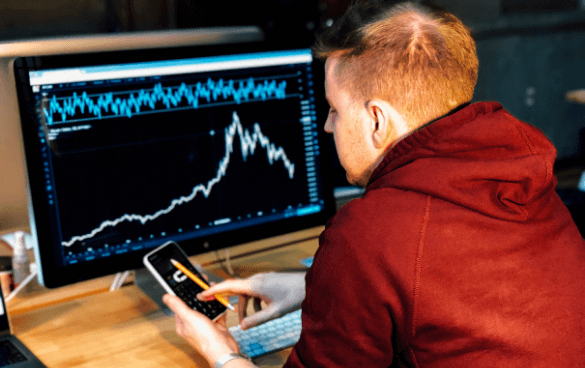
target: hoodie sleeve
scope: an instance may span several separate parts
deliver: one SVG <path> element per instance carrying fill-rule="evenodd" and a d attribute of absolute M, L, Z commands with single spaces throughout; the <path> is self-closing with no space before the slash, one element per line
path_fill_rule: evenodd
<path fill-rule="evenodd" d="M 307 276 L 307 293 L 303 308 L 303 328 L 300 340 L 294 348 L 286 367 L 388 367 L 392 361 L 393 351 L 391 342 L 393 326 L 391 317 L 387 308 L 377 298 L 372 281 L 371 276 L 363 263 L 356 259 L 356 248 L 349 246 L 351 240 L 336 236 L 327 230 L 321 238 L 320 252 L 315 257 L 313 266 Z M 330 247 L 331 243 L 344 243 L 348 245 L 344 247 Z"/>
<path fill-rule="evenodd" d="M 418 221 L 413 221 L 412 214 L 421 214 L 416 203 L 410 202 L 410 216 L 401 216 L 401 210 L 395 213 L 396 221 L 380 215 L 378 205 L 383 207 L 389 204 L 371 197 L 368 201 L 359 200 L 345 207 L 334 217 L 320 237 L 320 245 L 306 279 L 306 297 L 303 305 L 302 319 L 303 327 L 300 339 L 294 348 L 285 367 L 388 367 L 392 364 L 396 346 L 400 347 L 398 335 L 404 335 L 409 328 L 405 322 L 411 319 L 412 269 L 414 258 L 412 243 L 418 238 L 414 229 Z M 387 235 L 394 233 L 393 229 L 410 223 L 409 228 L 404 228 L 394 237 Z"/>

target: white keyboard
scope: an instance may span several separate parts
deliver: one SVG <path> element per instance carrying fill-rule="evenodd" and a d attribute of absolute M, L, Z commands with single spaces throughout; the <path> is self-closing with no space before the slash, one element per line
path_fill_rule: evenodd
<path fill-rule="evenodd" d="M 269 321 L 261 325 L 242 331 L 239 325 L 229 328 L 230 332 L 237 342 L 242 353 L 251 358 L 266 354 L 293 346 L 299 340 L 301 331 L 301 309 L 274 320 Z"/>

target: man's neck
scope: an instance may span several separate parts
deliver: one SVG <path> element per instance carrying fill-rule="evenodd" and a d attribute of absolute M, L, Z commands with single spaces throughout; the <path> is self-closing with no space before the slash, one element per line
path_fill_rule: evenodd
<path fill-rule="evenodd" d="M 416 132 L 436 122 L 457 112 L 470 105 L 470 101 L 462 104 L 445 114 L 428 122 L 400 137 L 390 144 L 385 151 L 385 152 L 377 161 L 374 167 L 377 167 L 383 159 L 388 151 L 389 151 L 402 140 Z"/>
<path fill-rule="evenodd" d="M 466 102 L 451 110 L 447 113 L 422 125 L 418 128 L 414 130 L 411 134 L 428 126 L 444 118 L 454 114 L 455 113 L 470 105 L 470 102 Z"/>

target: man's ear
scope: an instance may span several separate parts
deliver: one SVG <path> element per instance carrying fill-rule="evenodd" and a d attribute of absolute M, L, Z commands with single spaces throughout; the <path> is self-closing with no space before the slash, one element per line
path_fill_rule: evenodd
<path fill-rule="evenodd" d="M 383 104 L 377 100 L 370 100 L 367 104 L 367 108 L 371 121 L 370 131 L 371 133 L 372 142 L 375 148 L 380 149 L 385 149 L 391 132 L 393 128 L 391 124 L 390 117 Z"/>
<path fill-rule="evenodd" d="M 385 149 L 393 142 L 403 137 L 408 134 L 408 127 L 399 113 L 387 102 L 380 100 L 371 100 L 367 102 L 367 109 L 371 119 L 371 127 L 372 141 L 376 149 Z"/>

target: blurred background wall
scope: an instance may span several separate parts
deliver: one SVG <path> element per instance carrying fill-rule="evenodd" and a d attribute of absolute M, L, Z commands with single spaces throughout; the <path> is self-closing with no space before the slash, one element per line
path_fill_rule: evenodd
<path fill-rule="evenodd" d="M 585 105 L 568 102 L 565 96 L 568 91 L 585 88 L 585 0 L 437 0 L 439 4 L 459 17 L 471 28 L 475 36 L 480 64 L 480 73 L 474 100 L 497 100 L 516 117 L 540 128 L 557 147 L 559 160 L 556 168 L 558 173 L 568 172 L 562 181 L 574 184 L 585 166 L 584 149 Z M 251 1 L 213 0 L 1 0 L 0 5 L 0 43 L 29 38 L 85 34 L 236 25 L 259 25 L 264 31 L 267 39 L 310 46 L 315 30 L 341 15 L 350 0 L 257 0 Z M 7 203 L 20 209 L 27 199 L 13 195 L 22 191 L 12 186 L 10 165 L 0 169 L 0 203 Z M 343 171 L 337 162 L 335 181 L 338 186 L 347 185 Z M 0 228 L 21 225 L 0 216 Z M 0 123 L 0 143 L 4 132 Z M 0 158 L 9 162 L 11 157 Z M 9 152 L 14 156 L 21 152 Z"/>

